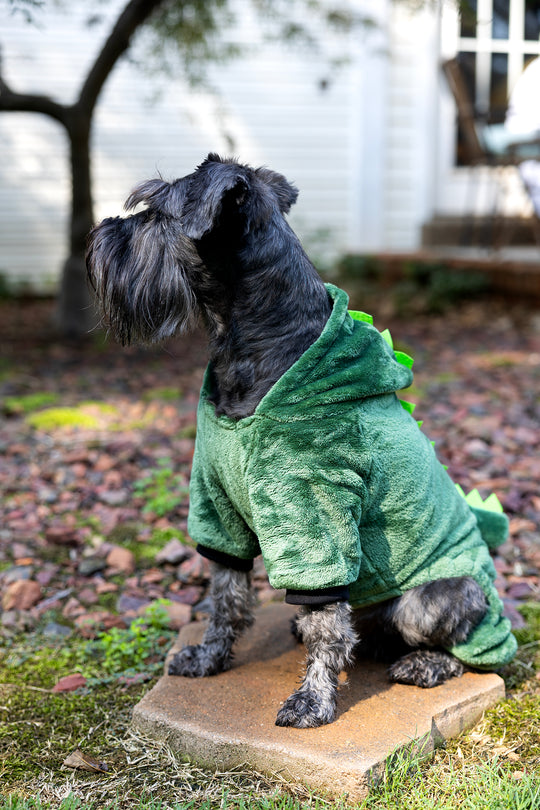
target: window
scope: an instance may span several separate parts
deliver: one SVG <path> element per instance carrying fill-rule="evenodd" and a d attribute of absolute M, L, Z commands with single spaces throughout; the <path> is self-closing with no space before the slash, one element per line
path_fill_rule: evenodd
<path fill-rule="evenodd" d="M 488 124 L 504 122 L 509 94 L 514 84 L 528 62 L 540 55 L 540 0 L 462 0 L 458 42 L 458 57 L 477 116 Z M 458 163 L 460 163 L 460 143 L 458 134 Z"/>

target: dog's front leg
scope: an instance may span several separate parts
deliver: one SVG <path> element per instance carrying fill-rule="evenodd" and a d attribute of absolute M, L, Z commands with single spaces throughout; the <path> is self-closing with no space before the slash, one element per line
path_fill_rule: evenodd
<path fill-rule="evenodd" d="M 319 607 L 301 606 L 297 622 L 297 629 L 307 649 L 306 670 L 301 686 L 284 703 L 277 715 L 276 726 L 293 726 L 299 728 L 314 727 L 332 722 L 335 718 L 337 701 L 338 677 L 343 668 L 352 662 L 354 648 L 357 642 L 357 637 L 351 622 L 351 609 L 348 603 L 337 603 Z"/>
<path fill-rule="evenodd" d="M 192 677 L 200 677 L 216 674 L 230 668 L 233 644 L 242 632 L 253 623 L 253 600 L 251 590 L 249 573 L 236 571 L 211 562 L 212 577 L 211 594 L 213 605 L 210 621 L 200 644 L 187 646 L 174 656 L 169 665 L 168 674 Z"/>

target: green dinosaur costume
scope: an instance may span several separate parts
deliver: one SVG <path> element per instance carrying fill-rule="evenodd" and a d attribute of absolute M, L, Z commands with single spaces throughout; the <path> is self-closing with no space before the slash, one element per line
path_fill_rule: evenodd
<path fill-rule="evenodd" d="M 349 313 L 346 292 L 327 284 L 334 309 L 320 337 L 277 382 L 259 404 L 253 416 L 236 421 L 224 416 L 216 417 L 213 405 L 207 399 L 212 389 L 212 370 L 207 370 L 199 403 L 197 436 L 190 491 L 189 531 L 202 555 L 241 570 L 250 570 L 253 558 L 261 552 L 272 586 L 287 589 L 286 600 L 292 603 L 323 603 L 348 598 L 353 607 L 365 606 L 395 597 L 414 587 L 441 578 L 471 576 L 483 587 L 490 610 L 465 643 L 450 649 L 461 661 L 479 668 L 495 668 L 511 660 L 517 646 L 494 586 L 495 572 L 486 542 L 493 546 L 505 540 L 508 520 L 502 514 L 469 506 L 436 458 L 432 445 L 395 392 L 412 384 L 411 359 L 396 352 L 361 313 Z"/>

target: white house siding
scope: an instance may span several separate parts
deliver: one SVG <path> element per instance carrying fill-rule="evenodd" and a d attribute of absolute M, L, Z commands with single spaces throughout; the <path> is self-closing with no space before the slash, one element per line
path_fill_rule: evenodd
<path fill-rule="evenodd" d="M 392 7 L 389 30 L 389 48 L 386 90 L 386 137 L 383 161 L 383 247 L 389 250 L 415 250 L 420 243 L 422 224 L 432 215 L 435 190 L 434 180 L 437 136 L 439 34 L 437 5 L 428 4 L 424 9 L 413 10 L 410 3 L 398 4 Z"/>

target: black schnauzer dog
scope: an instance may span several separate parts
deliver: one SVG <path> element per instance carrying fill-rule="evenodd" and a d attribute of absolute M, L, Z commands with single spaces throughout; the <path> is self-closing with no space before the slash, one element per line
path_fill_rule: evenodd
<path fill-rule="evenodd" d="M 206 330 L 213 384 L 211 399 L 216 414 L 236 421 L 249 418 L 270 389 L 320 336 L 333 308 L 326 288 L 285 218 L 299 192 L 281 175 L 265 168 L 254 169 L 212 154 L 192 174 L 170 183 L 155 179 L 136 187 L 126 202 L 127 210 L 144 203 L 145 209 L 124 218 L 107 218 L 90 233 L 87 260 L 89 274 L 108 327 L 122 343 L 160 341 L 202 322 Z M 443 649 L 465 640 L 486 612 L 486 598 L 480 586 L 471 577 L 454 577 L 414 588 L 403 595 L 355 614 L 345 598 L 336 597 L 300 605 L 296 628 L 308 652 L 302 683 L 278 710 L 277 725 L 312 728 L 335 719 L 339 675 L 363 646 L 399 658 L 390 669 L 390 679 L 429 688 L 463 672 L 463 664 Z M 169 674 L 197 677 L 219 673 L 230 666 L 234 641 L 254 622 L 249 570 L 228 566 L 226 553 L 211 561 L 213 613 L 201 644 L 182 649 L 171 662 Z"/>

